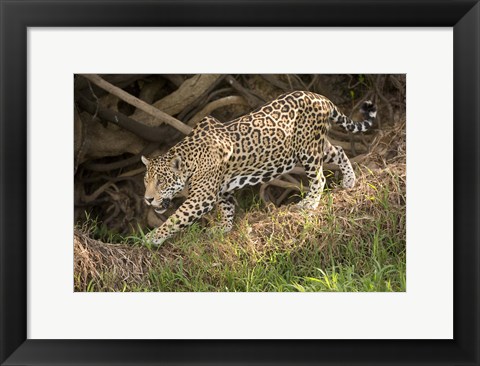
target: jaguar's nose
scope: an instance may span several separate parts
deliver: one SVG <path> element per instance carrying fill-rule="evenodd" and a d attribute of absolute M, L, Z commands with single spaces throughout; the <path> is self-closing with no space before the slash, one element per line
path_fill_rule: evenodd
<path fill-rule="evenodd" d="M 153 200 L 154 200 L 153 196 L 152 198 L 148 197 L 146 197 L 144 198 L 147 205 L 151 205 Z"/>

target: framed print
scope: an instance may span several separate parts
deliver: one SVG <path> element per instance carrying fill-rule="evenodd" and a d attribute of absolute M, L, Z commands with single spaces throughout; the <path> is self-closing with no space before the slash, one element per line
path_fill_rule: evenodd
<path fill-rule="evenodd" d="M 1 365 L 38 364 L 395 364 L 478 364 L 478 215 L 479 29 L 480 5 L 475 1 L 300 2 L 106 1 L 23 2 L 2 0 L 1 121 Z"/>

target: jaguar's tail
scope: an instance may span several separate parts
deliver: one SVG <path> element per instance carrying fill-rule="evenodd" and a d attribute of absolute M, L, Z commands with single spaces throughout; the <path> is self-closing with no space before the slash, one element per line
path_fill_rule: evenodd
<path fill-rule="evenodd" d="M 363 116 L 363 121 L 354 121 L 339 111 L 336 106 L 332 102 L 332 107 L 330 117 L 331 121 L 335 123 L 344 127 L 348 131 L 353 133 L 360 132 L 365 132 L 372 126 L 377 114 L 377 109 L 375 105 L 370 101 L 365 101 L 362 106 L 360 110 Z"/>

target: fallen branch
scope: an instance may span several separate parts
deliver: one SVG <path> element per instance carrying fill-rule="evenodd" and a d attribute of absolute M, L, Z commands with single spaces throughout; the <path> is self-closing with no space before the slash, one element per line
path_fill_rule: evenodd
<path fill-rule="evenodd" d="M 82 76 L 101 88 L 116 96 L 122 100 L 138 108 L 160 120 L 162 122 L 170 125 L 186 135 L 190 133 L 192 129 L 191 128 L 175 118 L 169 115 L 146 103 L 121 89 L 107 82 L 96 74 L 82 74 Z"/>

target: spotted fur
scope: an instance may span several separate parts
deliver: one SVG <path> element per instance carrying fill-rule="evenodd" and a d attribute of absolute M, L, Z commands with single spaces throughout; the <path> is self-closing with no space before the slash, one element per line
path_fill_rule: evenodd
<path fill-rule="evenodd" d="M 280 175 L 289 172 L 298 163 L 304 166 L 309 182 L 309 192 L 300 203 L 302 207 L 316 209 L 326 181 L 322 171 L 324 162 L 338 165 L 343 173 L 343 187 L 350 188 L 355 185 L 355 175 L 349 160 L 341 147 L 331 145 L 326 138 L 330 124 L 335 123 L 354 133 L 370 128 L 376 116 L 376 109 L 372 102 L 365 102 L 361 109 L 364 119 L 360 121 L 353 121 L 338 110 L 332 102 L 323 96 L 310 92 L 298 91 L 281 95 L 271 102 L 243 116 L 224 124 L 209 116 L 200 122 L 189 135 L 163 155 L 149 159 L 141 157 L 147 168 L 145 176 L 145 201 L 159 213 L 165 212 L 172 198 L 185 188 L 189 188 L 189 197 L 164 223 L 149 234 L 148 240 L 158 245 L 211 210 L 216 204 L 222 216 L 222 226 L 226 232 L 232 228 L 235 206 L 232 194 L 234 190 L 250 185 L 267 182 Z"/>

